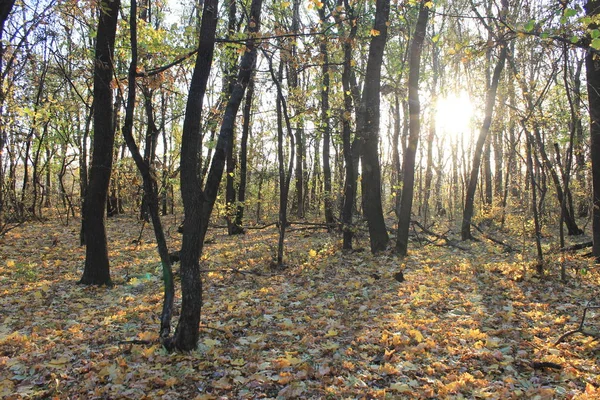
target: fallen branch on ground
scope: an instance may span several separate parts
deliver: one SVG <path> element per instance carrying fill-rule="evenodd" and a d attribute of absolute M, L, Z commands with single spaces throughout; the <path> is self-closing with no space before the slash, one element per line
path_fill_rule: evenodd
<path fill-rule="evenodd" d="M 410 222 L 420 228 L 423 232 L 429 235 L 438 238 L 436 239 L 444 240 L 446 245 L 457 248 L 463 251 L 469 252 L 470 250 L 468 248 L 461 246 L 455 241 L 449 238 L 445 235 L 442 235 L 434 232 L 428 229 L 421 224 L 417 221 L 413 220 Z"/>
<path fill-rule="evenodd" d="M 557 249 L 552 253 L 565 252 L 572 252 L 583 249 L 588 248 L 593 246 L 593 241 L 588 241 L 590 242 L 587 242 L 576 244 L 566 247 Z"/>
<path fill-rule="evenodd" d="M 600 309 L 600 305 L 594 305 L 596 306 L 589 305 L 589 301 L 588 304 L 584 309 L 581 321 L 578 328 L 565 333 L 554 343 L 557 345 L 563 341 L 568 337 L 576 333 L 580 333 L 586 336 L 592 337 L 596 340 L 600 339 L 600 336 L 589 332 L 584 331 L 584 325 L 586 317 L 587 311 L 590 309 Z"/>
<path fill-rule="evenodd" d="M 507 244 L 502 241 L 491 236 L 487 234 L 480 228 L 476 225 L 475 224 L 471 224 L 472 228 L 473 227 L 485 238 L 497 244 L 504 246 L 508 252 L 513 252 L 515 251 L 513 247 Z"/>

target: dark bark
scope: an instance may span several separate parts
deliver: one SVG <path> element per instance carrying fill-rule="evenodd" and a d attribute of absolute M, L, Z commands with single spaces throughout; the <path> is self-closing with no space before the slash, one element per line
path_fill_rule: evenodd
<path fill-rule="evenodd" d="M 543 254 L 541 246 L 541 230 L 539 214 L 537 203 L 537 191 L 538 189 L 535 177 L 532 154 L 533 150 L 531 134 L 526 131 L 526 145 L 527 169 L 531 184 L 531 204 L 533 213 L 534 221 L 535 236 L 537 256 L 536 270 L 539 275 L 543 275 Z"/>
<path fill-rule="evenodd" d="M 244 103 L 242 129 L 242 133 L 240 141 L 239 165 L 239 184 L 237 192 L 238 200 L 235 216 L 235 224 L 236 229 L 235 233 L 244 233 L 244 229 L 242 228 L 245 206 L 245 201 L 247 185 L 247 175 L 248 177 L 247 165 L 248 141 L 251 129 L 252 106 L 254 95 L 254 79 L 251 78 L 248 86 Z"/>
<path fill-rule="evenodd" d="M 323 162 L 324 194 L 324 203 L 325 223 L 329 225 L 334 223 L 334 219 L 332 193 L 332 188 L 330 158 L 330 143 L 331 139 L 330 112 L 329 96 L 330 88 L 329 63 L 329 57 L 326 37 L 320 45 L 320 49 L 323 65 L 321 70 L 322 76 L 321 101 L 321 120 L 323 139 Z M 326 19 L 324 6 L 319 9 L 319 17 L 324 23 Z"/>
<path fill-rule="evenodd" d="M 225 191 L 226 215 L 228 234 L 231 235 L 243 233 L 241 226 L 236 225 L 236 219 L 235 215 L 237 210 L 237 192 L 235 182 L 236 178 L 237 160 L 235 154 L 235 146 L 233 145 L 228 147 L 226 157 L 226 187 Z M 235 81 L 235 73 L 237 61 L 237 53 L 234 48 L 228 48 L 224 55 L 224 59 L 222 69 L 222 79 L 223 91 L 221 95 L 224 100 L 222 105 L 226 105 L 225 101 L 229 98 L 233 90 L 233 85 Z M 228 38 L 233 38 L 240 27 L 236 28 L 236 15 L 237 9 L 235 0 L 228 0 L 226 3 L 228 14 L 228 21 L 227 32 Z M 235 144 L 235 135 L 231 142 Z"/>
<path fill-rule="evenodd" d="M 113 123 L 113 95 L 111 85 L 114 67 L 112 63 L 120 0 L 105 3 L 100 13 L 96 41 L 96 47 L 94 69 L 94 101 L 95 105 L 93 118 L 94 130 L 94 140 L 90 173 L 83 213 L 83 219 L 86 248 L 86 257 L 84 271 L 80 284 L 111 285 L 110 271 L 105 224 L 105 209 L 113 159 L 113 150 L 115 135 L 115 129 Z"/>
<path fill-rule="evenodd" d="M 279 199 L 278 228 L 279 234 L 276 267 L 280 269 L 284 266 L 283 262 L 285 233 L 288 222 L 287 217 L 287 207 L 289 195 L 289 191 L 294 163 L 295 137 L 293 134 L 286 101 L 281 86 L 281 81 L 283 77 L 283 64 L 280 63 L 278 73 L 276 76 L 272 62 L 272 58 L 267 56 L 269 64 L 269 69 L 271 77 L 276 87 L 277 93 L 276 105 L 277 117 L 277 148 L 279 183 L 279 190 L 280 194 Z M 290 143 L 290 147 L 289 164 L 286 171 L 283 145 L 284 139 L 284 124 Z"/>
<path fill-rule="evenodd" d="M 142 85 L 142 91 L 144 99 L 144 108 L 146 115 L 147 124 L 146 128 L 145 141 L 143 160 L 150 166 L 155 162 L 158 137 L 160 132 L 156 123 L 153 102 L 152 100 L 153 96 L 153 90 L 146 85 Z M 148 198 L 144 195 L 140 212 L 140 218 L 148 222 L 148 206 L 147 202 Z"/>
<path fill-rule="evenodd" d="M 352 131 L 352 113 L 353 109 L 352 84 L 351 76 L 352 72 L 352 60 L 353 42 L 357 32 L 357 24 L 354 18 L 354 12 L 348 2 L 346 2 L 346 11 L 350 20 L 351 24 L 349 36 L 344 42 L 344 61 L 342 77 L 342 81 L 344 101 L 344 111 L 342 117 L 342 130 L 343 152 L 345 163 L 345 177 L 344 200 L 342 212 L 343 236 L 343 249 L 352 249 L 352 240 L 354 232 L 352 215 L 355 207 L 355 203 L 357 187 L 357 180 L 354 150 L 351 137 Z"/>
<path fill-rule="evenodd" d="M 297 104 L 295 111 L 297 120 L 294 132 L 295 149 L 295 205 L 296 216 L 301 219 L 305 217 L 305 175 L 304 160 L 306 156 L 304 142 L 304 125 L 301 107 L 305 104 Z M 293 38 L 290 55 L 291 57 L 288 66 L 289 85 L 292 92 L 300 90 L 300 79 L 297 66 L 298 54 L 297 38 Z M 292 15 L 291 32 L 295 34 L 299 32 L 300 26 L 300 10 L 301 0 L 293 0 L 292 9 Z"/>
<path fill-rule="evenodd" d="M 470 228 L 474 210 L 474 202 L 483 148 L 490 129 L 499 81 L 504 67 L 507 55 L 507 49 L 505 43 L 500 43 L 501 48 L 499 56 L 495 66 L 490 86 L 487 91 L 486 96 L 484 120 L 475 147 L 472 166 L 465 199 L 461 231 L 462 240 L 467 240 L 472 239 Z"/>
<path fill-rule="evenodd" d="M 170 333 L 174 296 L 174 284 L 170 258 L 166 239 L 159 214 L 159 204 L 158 187 L 152 165 L 152 159 L 153 149 L 149 152 L 146 148 L 153 145 L 148 140 L 148 134 L 146 138 L 146 147 L 145 155 L 143 158 L 133 136 L 133 126 L 136 92 L 137 44 L 137 23 L 136 0 L 131 0 L 130 25 L 132 56 L 128 76 L 128 92 L 125 118 L 122 132 L 125 140 L 143 180 L 144 196 L 146 207 L 152 221 L 159 254 L 162 263 L 164 287 L 163 309 L 161 315 L 160 338 L 166 338 Z M 146 112 L 152 114 L 152 107 L 147 104 L 148 97 L 146 93 L 145 98 Z M 148 114 L 148 119 L 154 124 L 152 116 Z M 152 136 L 156 139 L 156 135 L 151 131 Z"/>
<path fill-rule="evenodd" d="M 5 73 L 3 62 L 5 48 L 4 50 L 3 33 L 5 24 L 14 5 L 15 0 L 6 0 L 1 2 L 0 3 L 0 228 L 3 224 L 4 206 L 3 187 L 4 189 L 4 175 L 1 170 L 3 163 L 3 159 L 4 147 L 7 139 L 7 135 L 5 130 L 2 111 L 5 101 L 4 84 L 3 84 Z"/>
<path fill-rule="evenodd" d="M 361 157 L 362 167 L 362 187 L 363 207 L 369 228 L 370 246 L 373 253 L 381 251 L 386 249 L 389 239 L 383 214 L 381 194 L 381 170 L 379 158 L 380 93 L 381 85 L 381 69 L 384 50 L 387 38 L 387 26 L 390 9 L 390 0 L 376 0 L 376 7 L 375 20 L 373 28 L 379 34 L 372 36 L 370 44 L 363 91 L 360 108 L 361 115 L 356 117 L 361 121 L 357 132 L 363 140 Z"/>
<path fill-rule="evenodd" d="M 407 254 L 409 231 L 414 188 L 414 172 L 416 154 L 420 132 L 420 103 L 418 89 L 420 75 L 421 53 L 426 32 L 426 28 L 429 16 L 429 8 L 425 5 L 426 1 L 422 1 L 421 4 L 413 38 L 410 46 L 409 61 L 408 96 L 410 121 L 409 119 L 409 135 L 407 148 L 404 155 L 403 164 L 403 185 L 398 223 L 398 227 L 396 247 L 396 252 L 403 256 Z"/>
<path fill-rule="evenodd" d="M 394 93 L 394 105 L 393 110 L 394 122 L 392 144 L 392 192 L 394 195 L 394 211 L 397 218 L 399 217 L 401 194 L 401 188 L 402 176 L 400 156 L 399 145 L 400 147 L 401 122 L 400 99 L 399 93 Z"/>
<path fill-rule="evenodd" d="M 183 127 L 180 166 L 181 191 L 185 216 L 183 228 L 180 268 L 182 295 L 181 315 L 173 338 L 165 340 L 165 346 L 169 349 L 176 349 L 184 351 L 192 350 L 196 347 L 199 336 L 199 326 L 202 303 L 202 285 L 199 267 L 199 258 L 203 247 L 202 232 L 205 228 L 201 226 L 202 220 L 202 210 L 205 200 L 205 195 L 201 187 L 201 178 L 198 173 L 200 162 L 201 133 L 200 128 L 203 102 L 213 58 L 218 12 L 218 0 L 207 0 L 202 15 L 202 20 L 199 35 L 199 43 L 197 56 L 190 85 Z"/>
<path fill-rule="evenodd" d="M 590 120 L 590 151 L 592 166 L 592 183 L 593 187 L 592 196 L 592 224 L 593 254 L 599 262 L 600 260 L 600 61 L 595 54 L 588 50 L 586 57 L 586 73 L 588 89 L 588 97 Z M 600 1 L 596 0 L 588 0 L 585 6 L 586 12 L 588 16 L 595 16 L 600 15 Z M 594 24 L 588 27 L 590 30 L 598 27 Z"/>
<path fill-rule="evenodd" d="M 343 235 L 343 249 L 349 250 L 352 249 L 352 240 L 354 231 L 353 224 L 353 212 L 355 204 L 357 182 L 356 184 L 357 177 L 355 173 L 355 157 L 352 144 L 352 114 L 353 110 L 352 81 L 352 65 L 353 43 L 356 36 L 358 24 L 356 22 L 353 9 L 350 5 L 348 1 L 344 1 L 345 10 L 350 24 L 350 30 L 348 36 L 343 42 L 344 59 L 343 64 L 342 81 L 344 105 L 343 112 L 341 116 L 342 126 L 342 140 L 345 169 L 342 210 L 341 215 Z M 341 25 L 342 21 L 339 14 L 334 14 L 336 24 Z M 342 0 L 338 0 L 338 7 L 342 6 Z"/>
<path fill-rule="evenodd" d="M 429 131 L 426 144 L 427 148 L 427 161 L 425 173 L 424 198 L 422 210 L 424 225 L 427 226 L 429 211 L 429 206 L 431 197 L 431 189 L 432 185 L 434 164 L 433 158 L 433 145 L 436 135 L 436 124 L 435 117 L 437 109 L 437 104 L 433 103 L 430 113 Z M 432 80 L 431 99 L 437 99 L 437 88 L 440 71 L 439 52 L 436 43 L 432 43 L 432 51 L 431 49 L 433 63 L 432 72 Z"/>
<path fill-rule="evenodd" d="M 203 192 L 199 185 L 198 168 L 200 164 L 198 155 L 200 130 L 199 121 L 203 97 L 206 87 L 214 48 L 217 17 L 217 7 L 216 0 L 206 1 L 203 13 L 198 57 L 195 66 L 184 124 L 184 136 L 191 144 L 192 149 L 186 150 L 184 163 L 184 150 L 187 142 L 182 142 L 181 183 L 185 214 L 181 255 L 182 305 L 180 318 L 173 338 L 164 341 L 167 348 L 185 351 L 193 350 L 197 345 L 199 334 L 199 326 L 202 303 L 202 287 L 199 266 L 199 257 L 202 251 L 209 220 L 213 210 L 225 166 L 228 147 L 232 146 L 232 142 L 236 116 L 256 61 L 256 49 L 254 37 L 260 25 L 261 0 L 252 0 L 247 30 L 249 38 L 246 44 L 246 51 L 241 59 L 238 76 L 226 106 L 214 154 Z M 198 113 L 194 117 L 191 113 Z"/>
<path fill-rule="evenodd" d="M 566 201 L 570 195 L 568 187 L 568 181 L 563 178 L 564 188 L 561 182 L 561 177 L 559 177 L 560 167 L 558 173 L 556 167 L 546 152 L 544 140 L 538 123 L 534 121 L 532 131 L 544 166 L 549 172 L 552 180 L 554 184 L 557 196 L 561 209 L 561 220 L 564 220 L 569 235 L 579 235 L 583 233 L 577 224 L 572 210 L 567 207 L 570 203 Z M 528 87 L 522 76 L 518 81 L 524 94 L 528 109 L 531 112 L 536 109 L 541 101 L 542 95 L 538 100 L 534 101 L 532 94 L 532 89 Z M 511 55 L 510 62 L 516 76 L 517 74 L 517 69 L 514 61 Z M 540 203 L 541 204 L 545 194 L 545 181 L 542 179 L 542 197 Z M 548 85 L 546 85 L 545 93 L 547 89 Z"/>

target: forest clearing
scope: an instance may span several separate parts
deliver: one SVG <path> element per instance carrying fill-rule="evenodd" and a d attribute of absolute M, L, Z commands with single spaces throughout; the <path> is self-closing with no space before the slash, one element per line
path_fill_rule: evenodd
<path fill-rule="evenodd" d="M 0 298 L 3 322 L 0 329 L 0 397 L 8 399 L 77 398 L 219 399 L 294 398 L 467 398 L 590 399 L 599 397 L 599 341 L 578 332 L 555 344 L 562 334 L 579 327 L 584 304 L 596 300 L 600 274 L 592 259 L 568 254 L 569 281 L 560 282 L 560 257 L 550 258 L 545 277 L 535 277 L 530 241 L 512 243 L 516 251 L 508 252 L 492 241 L 466 242 L 467 251 L 447 246 L 422 245 L 403 260 L 391 253 L 374 256 L 369 251 L 341 252 L 339 235 L 300 230 L 289 232 L 289 267 L 282 271 L 271 270 L 278 231 L 273 227 L 229 237 L 223 228 L 210 229 L 200 268 L 206 270 L 200 340 L 197 350 L 186 353 L 168 353 L 159 345 L 158 334 L 162 287 L 160 267 L 151 230 L 147 227 L 138 243 L 142 223 L 129 215 L 110 218 L 107 224 L 113 270 L 114 288 L 78 285 L 85 257 L 84 247 L 76 246 L 78 231 L 77 221 L 66 227 L 55 220 L 17 227 L 0 239 Z M 165 223 L 174 249 L 179 239 L 176 219 L 169 217 Z M 590 310 L 585 322 L 585 331 L 598 332 L 600 318 Z M 405 280 L 399 283 L 393 276 L 402 270 Z"/>
<path fill-rule="evenodd" d="M 2 0 L 0 12 L 0 397 L 10 399 L 394 399 L 398 398 L 567 399 L 600 398 L 599 342 L 600 224 L 600 0 Z"/>

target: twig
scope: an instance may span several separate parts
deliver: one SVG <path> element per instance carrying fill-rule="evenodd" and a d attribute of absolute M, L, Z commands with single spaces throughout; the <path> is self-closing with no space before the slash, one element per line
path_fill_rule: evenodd
<path fill-rule="evenodd" d="M 472 228 L 473 227 L 482 235 L 487 239 L 497 244 L 501 245 L 505 247 L 507 251 L 512 252 L 516 251 L 513 247 L 507 244 L 502 241 L 491 236 L 487 234 L 480 228 L 476 225 L 472 223 L 471 224 Z"/>
<path fill-rule="evenodd" d="M 247 271 L 234 268 L 224 268 L 222 269 L 200 269 L 201 274 L 202 273 L 215 272 L 224 272 L 237 273 L 246 275 L 267 276 L 269 275 L 267 275 L 262 273 L 254 270 Z"/>
<path fill-rule="evenodd" d="M 572 245 L 567 247 L 561 248 L 553 252 L 572 252 L 583 249 L 588 248 L 593 246 L 593 241 L 588 241 L 590 242 L 586 242 Z"/>
<path fill-rule="evenodd" d="M 154 341 L 142 340 L 123 340 L 118 342 L 119 345 L 125 344 L 144 345 L 149 345 L 155 343 Z"/>
<path fill-rule="evenodd" d="M 585 332 L 583 329 L 587 312 L 590 309 L 600 309 L 600 305 L 591 306 L 588 301 L 588 305 L 584 309 L 581 321 L 577 329 L 572 330 L 567 332 L 560 337 L 555 343 L 556 346 L 567 338 L 567 337 L 576 333 L 581 333 L 584 335 L 592 337 L 598 340 L 600 337 L 588 332 Z"/>
<path fill-rule="evenodd" d="M 470 251 L 468 248 L 461 246 L 454 241 L 450 239 L 446 236 L 439 234 L 436 233 L 428 229 L 415 220 L 412 220 L 411 223 L 417 226 L 424 232 L 429 235 L 445 241 L 446 245 L 457 248 L 464 251 L 468 252 Z"/>

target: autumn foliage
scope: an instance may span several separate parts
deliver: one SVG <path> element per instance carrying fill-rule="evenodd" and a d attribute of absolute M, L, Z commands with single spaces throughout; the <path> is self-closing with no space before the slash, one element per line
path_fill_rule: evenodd
<path fill-rule="evenodd" d="M 446 246 L 422 246 L 402 260 L 391 254 L 371 255 L 369 251 L 342 252 L 338 234 L 289 231 L 289 267 L 274 273 L 269 267 L 278 235 L 275 227 L 230 237 L 223 228 L 211 228 L 201 263 L 206 288 L 200 344 L 194 352 L 167 354 L 158 341 L 162 294 L 161 272 L 151 230 L 146 228 L 138 242 L 142 223 L 126 215 L 108 220 L 114 288 L 78 286 L 84 260 L 84 249 L 77 246 L 78 224 L 64 226 L 53 220 L 15 228 L 0 239 L 0 301 L 2 308 L 0 331 L 0 397 L 9 399 L 32 398 L 168 398 L 172 399 L 339 398 L 597 398 L 600 384 L 598 377 L 598 343 L 591 336 L 576 334 L 555 346 L 561 334 L 578 326 L 581 316 L 581 305 L 595 298 L 600 276 L 589 259 L 573 257 L 566 260 L 572 276 L 567 284 L 559 282 L 558 257 L 549 262 L 547 277 L 536 277 L 530 263 L 536 259 L 527 243 L 514 243 L 515 251 L 507 254 L 501 246 L 488 241 L 464 243 L 468 251 Z M 166 218 L 170 245 L 176 249 L 179 240 L 174 219 Z M 598 318 L 591 312 L 586 321 L 586 330 L 598 329 Z M 401 269 L 406 280 L 400 283 L 393 277 Z M 358 243 L 367 246 L 367 237 L 361 237 Z"/>

